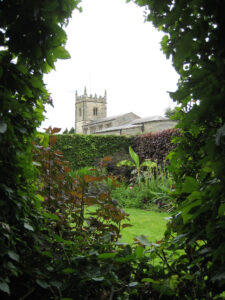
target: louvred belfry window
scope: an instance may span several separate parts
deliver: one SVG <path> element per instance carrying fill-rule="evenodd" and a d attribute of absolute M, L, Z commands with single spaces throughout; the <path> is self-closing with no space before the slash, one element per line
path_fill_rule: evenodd
<path fill-rule="evenodd" d="M 93 110 L 93 115 L 97 116 L 98 112 L 98 108 L 94 107 Z"/>

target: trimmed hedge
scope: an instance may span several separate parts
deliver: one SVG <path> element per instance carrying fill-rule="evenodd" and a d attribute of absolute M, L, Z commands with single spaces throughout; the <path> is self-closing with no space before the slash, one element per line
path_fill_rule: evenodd
<path fill-rule="evenodd" d="M 157 163 L 162 164 L 165 160 L 165 159 L 169 152 L 175 148 L 177 146 L 171 140 L 171 138 L 178 136 L 180 136 L 180 133 L 178 129 L 170 129 L 155 133 L 150 133 L 142 135 L 135 136 L 133 143 L 134 150 L 139 156 L 141 162 L 145 160 L 145 159 L 149 159 L 152 161 L 157 161 Z"/>
<path fill-rule="evenodd" d="M 127 155 L 129 146 L 133 144 L 133 137 L 122 136 L 108 135 L 91 135 L 69 134 L 65 134 L 61 135 L 57 135 L 56 147 L 63 152 L 65 158 L 70 162 L 73 169 L 78 169 L 87 166 L 97 165 L 100 159 L 106 156 L 114 156 L 118 153 L 124 160 L 123 155 Z"/>
<path fill-rule="evenodd" d="M 170 129 L 156 133 L 151 133 L 130 137 L 126 136 L 104 135 L 91 135 L 67 134 L 57 135 L 56 147 L 63 152 L 65 158 L 70 162 L 73 169 L 78 169 L 87 166 L 97 165 L 99 163 L 100 159 L 106 156 L 112 156 L 112 162 L 109 162 L 109 171 L 115 174 L 119 174 L 127 176 L 127 169 L 117 168 L 116 163 L 124 159 L 130 159 L 128 149 L 130 145 L 139 156 L 141 161 L 148 159 L 162 163 L 169 152 L 177 146 L 171 142 L 171 137 L 179 136 L 180 134 L 177 129 Z"/>

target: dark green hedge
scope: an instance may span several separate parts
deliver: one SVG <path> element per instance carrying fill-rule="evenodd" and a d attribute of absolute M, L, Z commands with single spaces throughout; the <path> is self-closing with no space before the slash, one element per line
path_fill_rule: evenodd
<path fill-rule="evenodd" d="M 141 160 L 148 159 L 162 163 L 169 152 L 176 147 L 171 141 L 171 138 L 180 134 L 175 128 L 157 133 L 149 133 L 147 134 L 129 137 L 125 136 L 105 135 L 89 135 L 69 134 L 57 135 L 56 147 L 63 152 L 65 158 L 70 162 L 73 169 L 78 169 L 86 166 L 90 166 L 98 164 L 100 159 L 106 156 L 112 156 L 113 160 L 109 165 L 110 169 L 113 173 L 118 172 L 115 170 L 117 162 L 124 159 L 129 159 L 129 153 L 128 149 L 131 145 L 135 151 L 139 156 Z"/>
<path fill-rule="evenodd" d="M 78 169 L 83 167 L 88 166 L 96 165 L 100 159 L 106 156 L 113 156 L 117 153 L 127 154 L 129 146 L 133 144 L 133 138 L 131 137 L 110 135 L 90 135 L 68 134 L 64 134 L 62 135 L 57 135 L 56 147 L 63 152 L 64 156 L 71 164 L 73 169 Z"/>

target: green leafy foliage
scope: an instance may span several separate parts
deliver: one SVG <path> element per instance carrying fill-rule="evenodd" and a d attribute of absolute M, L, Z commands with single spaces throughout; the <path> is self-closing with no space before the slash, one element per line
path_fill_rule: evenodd
<path fill-rule="evenodd" d="M 74 170 L 93 165 L 97 165 L 102 158 L 106 156 L 115 156 L 118 152 L 120 156 L 125 155 L 128 151 L 129 145 L 133 144 L 132 143 L 132 138 L 127 137 L 123 136 L 100 136 L 92 135 L 66 134 L 62 134 L 64 135 L 59 135 L 56 144 L 56 148 L 63 152 L 65 158 L 70 161 L 71 165 Z"/>
<path fill-rule="evenodd" d="M 172 120 L 178 120 L 178 117 L 179 107 L 176 107 L 172 109 L 173 108 L 168 107 L 165 111 L 165 117 L 166 117 Z"/>
<path fill-rule="evenodd" d="M 169 93 L 180 109 L 178 113 L 181 136 L 176 138 L 177 146 L 175 151 L 169 154 L 170 164 L 169 168 L 173 173 L 176 183 L 176 194 L 177 212 L 174 216 L 172 224 L 167 233 L 168 243 L 165 249 L 182 249 L 183 254 L 167 264 L 168 269 L 171 274 L 180 276 L 174 281 L 177 288 L 177 295 L 182 292 L 182 297 L 189 299 L 215 299 L 220 298 L 225 286 L 224 271 L 224 255 L 225 251 L 224 236 L 225 221 L 223 212 L 225 177 L 225 163 L 223 136 L 225 115 L 223 107 L 225 92 L 224 86 L 225 78 L 224 64 L 225 52 L 223 33 L 225 5 L 224 1 L 176 1 L 138 0 L 134 2 L 146 7 L 146 15 L 148 20 L 152 21 L 155 27 L 163 30 L 166 34 L 162 41 L 162 49 L 168 58 L 171 57 L 173 65 L 180 76 L 177 92 Z"/>
<path fill-rule="evenodd" d="M 85 168 L 72 173 L 68 161 L 65 161 L 60 151 L 53 149 L 58 136 L 54 134 L 61 130 L 57 128 L 48 128 L 47 131 L 49 143 L 47 147 L 37 146 L 36 154 L 33 158 L 40 163 L 39 188 L 39 194 L 44 198 L 43 205 L 45 209 L 45 216 L 49 218 L 52 225 L 63 238 L 71 238 L 72 240 L 82 238 L 79 246 L 88 247 L 89 242 L 101 245 L 105 239 L 109 242 L 116 241 L 120 235 L 120 222 L 127 217 L 127 214 L 116 205 L 117 203 L 111 199 L 111 192 L 114 187 L 118 185 L 116 178 L 107 175 L 105 171 L 105 165 L 107 158 L 101 163 L 101 168 Z M 95 211 L 88 212 L 86 208 L 95 207 Z"/>
<path fill-rule="evenodd" d="M 135 173 L 132 179 L 131 177 L 131 182 L 129 185 L 125 184 L 122 184 L 114 190 L 112 194 L 114 198 L 118 201 L 119 205 L 123 207 L 134 208 L 142 208 L 154 210 L 165 210 L 171 212 L 174 208 L 174 182 L 170 175 L 165 168 L 163 169 L 155 164 L 155 162 L 152 166 L 152 162 L 148 162 L 150 167 L 140 173 L 140 180 L 137 182 Z"/>
<path fill-rule="evenodd" d="M 151 207 L 153 206 L 153 202 L 152 195 L 150 189 L 146 186 L 134 186 L 120 185 L 119 187 L 114 190 L 112 194 L 114 199 L 116 199 L 121 207 L 128 208 L 142 208 Z"/>
<path fill-rule="evenodd" d="M 0 281 L 1 299 L 11 294 L 13 299 L 22 297 L 30 291 L 35 278 L 42 270 L 35 267 L 41 264 L 40 254 L 38 248 L 41 243 L 41 227 L 43 223 L 40 211 L 41 201 L 36 195 L 36 187 L 34 183 L 35 173 L 35 167 L 32 161 L 32 140 L 35 135 L 36 129 L 41 123 L 43 119 L 44 104 L 52 102 L 43 82 L 43 73 L 52 69 L 57 58 L 53 53 L 53 49 L 57 47 L 64 47 L 66 40 L 66 35 L 62 27 L 71 15 L 73 9 L 77 7 L 78 1 L 65 0 L 61 1 L 14 1 L 2 0 L 0 4 L 0 118 L 0 191 L 1 197 L 0 204 L 1 208 L 0 225 L 0 260 L 1 270 Z"/>
<path fill-rule="evenodd" d="M 133 176 L 130 180 L 130 184 L 128 187 L 126 184 L 122 185 L 114 191 L 113 196 L 118 200 L 120 205 L 124 207 L 133 207 L 140 208 L 153 207 L 156 203 L 159 208 L 163 207 L 169 210 L 173 210 L 173 192 L 174 184 L 170 174 L 168 172 L 165 167 L 158 166 L 157 163 L 153 162 L 148 159 L 146 159 L 140 164 L 139 156 L 137 155 L 131 147 L 129 147 L 130 158 L 131 157 L 133 161 L 129 160 L 123 160 L 116 165 L 120 167 L 123 166 L 131 167 L 135 168 L 130 172 Z"/>

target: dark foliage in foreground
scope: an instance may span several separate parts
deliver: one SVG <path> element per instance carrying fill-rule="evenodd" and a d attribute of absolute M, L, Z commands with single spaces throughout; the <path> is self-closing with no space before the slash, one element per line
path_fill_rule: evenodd
<path fill-rule="evenodd" d="M 82 174 L 73 178 L 59 152 L 55 154 L 53 165 L 51 147 L 40 149 L 44 153 L 41 160 L 32 161 L 32 141 L 35 137 L 35 130 L 41 123 L 44 103 L 51 102 L 43 84 L 43 73 L 52 69 L 57 58 L 68 58 L 69 54 L 63 47 L 67 38 L 62 28 L 79 1 L 69 0 L 23 1 L 1 0 L 0 5 L 0 94 L 1 98 L 0 143 L 0 192 L 1 196 L 0 235 L 0 291 L 2 299 L 142 299 L 223 299 L 222 293 L 225 285 L 224 267 L 225 255 L 225 201 L 225 153 L 224 149 L 225 121 L 224 101 L 225 95 L 225 78 L 224 1 L 200 0 L 187 1 L 157 0 L 135 0 L 140 5 L 146 5 L 146 17 L 158 28 L 167 33 L 162 42 L 162 48 L 168 57 L 172 56 L 173 64 L 180 76 L 178 90 L 170 95 L 178 102 L 181 134 L 176 151 L 169 154 L 176 185 L 175 195 L 177 211 L 169 223 L 164 239 L 152 245 L 143 236 L 136 239 L 138 247 L 114 244 L 118 237 L 120 226 L 129 226 L 120 222 L 127 216 L 116 205 L 109 196 L 115 182 L 101 170 L 92 170 L 93 174 Z M 98 205 L 97 211 L 91 212 L 86 222 L 84 209 L 93 202 Z M 45 163 L 44 172 L 38 175 L 35 166 L 41 170 Z M 71 217 L 74 227 L 68 222 Z"/>

